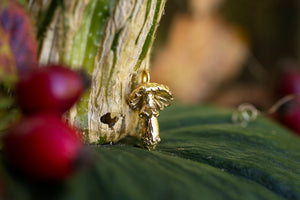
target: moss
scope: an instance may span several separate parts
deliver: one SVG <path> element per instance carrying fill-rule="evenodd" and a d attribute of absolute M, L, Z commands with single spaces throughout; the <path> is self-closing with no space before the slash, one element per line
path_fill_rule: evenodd
<path fill-rule="evenodd" d="M 103 136 L 99 137 L 99 138 L 96 144 L 99 145 L 101 145 L 107 143 L 107 136 Z"/>

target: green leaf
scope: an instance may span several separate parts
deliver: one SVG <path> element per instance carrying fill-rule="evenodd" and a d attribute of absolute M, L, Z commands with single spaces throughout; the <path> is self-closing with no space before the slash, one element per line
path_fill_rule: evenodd
<path fill-rule="evenodd" d="M 96 161 L 92 169 L 77 174 L 68 181 L 60 185 L 50 186 L 31 182 L 10 174 L 10 192 L 16 194 L 21 190 L 23 199 L 68 199 L 72 200 L 87 199 L 273 199 L 300 199 L 300 139 L 285 129 L 265 118 L 261 117 L 244 128 L 231 123 L 231 117 L 232 111 L 206 106 L 172 106 L 163 113 L 159 119 L 161 127 L 161 135 L 162 141 L 157 150 L 153 152 L 122 143 L 115 145 L 94 146 Z"/>

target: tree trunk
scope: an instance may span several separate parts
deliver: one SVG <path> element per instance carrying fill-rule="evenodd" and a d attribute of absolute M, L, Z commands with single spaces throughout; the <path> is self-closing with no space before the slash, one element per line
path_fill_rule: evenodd
<path fill-rule="evenodd" d="M 87 143 L 102 143 L 115 142 L 128 135 L 139 137 L 142 131 L 142 125 L 137 112 L 132 111 L 127 102 L 128 94 L 141 84 L 143 71 L 149 69 L 150 54 L 154 36 L 164 8 L 165 0 L 71 0 L 51 1 L 47 0 L 39 1 L 30 0 L 29 5 L 37 21 L 38 31 L 38 38 L 40 42 L 40 64 L 57 63 L 63 63 L 75 69 L 83 69 L 90 75 L 92 82 L 90 89 L 70 111 L 67 116 L 70 123 L 81 129 Z"/>

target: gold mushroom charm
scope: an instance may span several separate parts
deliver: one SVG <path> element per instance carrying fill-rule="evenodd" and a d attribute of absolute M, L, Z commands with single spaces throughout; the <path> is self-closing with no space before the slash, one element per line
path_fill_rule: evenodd
<path fill-rule="evenodd" d="M 150 72 L 146 71 L 143 76 L 143 83 L 130 94 L 128 102 L 130 106 L 133 110 L 138 110 L 140 118 L 143 120 L 142 138 L 143 144 L 148 150 L 155 150 L 156 146 L 160 142 L 159 131 L 159 127 L 157 118 L 159 115 L 159 111 L 170 105 L 170 104 L 173 99 L 173 97 L 168 87 L 164 85 L 156 83 L 149 83 L 149 73 Z"/>

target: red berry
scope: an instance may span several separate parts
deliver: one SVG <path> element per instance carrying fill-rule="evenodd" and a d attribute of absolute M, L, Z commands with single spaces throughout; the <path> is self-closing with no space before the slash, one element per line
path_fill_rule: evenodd
<path fill-rule="evenodd" d="M 285 69 L 281 74 L 278 81 L 277 91 L 279 97 L 284 97 L 284 96 L 293 94 L 296 95 L 300 95 L 300 72 L 298 69 L 294 68 L 288 68 L 290 69 Z"/>
<path fill-rule="evenodd" d="M 39 112 L 52 112 L 61 114 L 68 110 L 78 99 L 82 93 L 84 89 L 84 84 L 79 74 L 67 68 L 63 67 L 59 65 L 50 65 L 52 66 L 43 67 L 26 74 L 21 75 L 20 79 L 16 86 L 17 101 L 23 112 L 29 114 Z"/>
<path fill-rule="evenodd" d="M 298 98 L 291 100 L 282 105 L 277 112 L 278 112 L 277 117 L 280 122 L 287 127 L 293 131 L 300 136 L 300 99 Z"/>
<path fill-rule="evenodd" d="M 78 136 L 74 130 L 61 121 L 60 117 L 52 114 L 39 114 L 37 115 L 33 115 L 23 120 L 9 131 L 3 138 L 3 152 L 5 157 L 13 166 L 29 176 L 42 181 L 59 181 L 68 177 L 74 169 L 74 165 L 81 153 L 81 150 L 83 146 Z"/>

